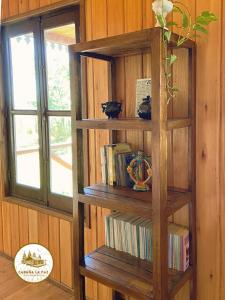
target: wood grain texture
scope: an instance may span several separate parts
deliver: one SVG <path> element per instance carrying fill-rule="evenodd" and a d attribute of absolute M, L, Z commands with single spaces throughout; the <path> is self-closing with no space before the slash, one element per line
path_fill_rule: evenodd
<path fill-rule="evenodd" d="M 40 6 L 40 0 L 29 0 L 29 10 L 33 10 L 39 8 Z"/>
<path fill-rule="evenodd" d="M 61 0 L 50 0 L 51 4 L 53 4 L 59 2 Z"/>
<path fill-rule="evenodd" d="M 49 228 L 48 215 L 39 212 L 38 215 L 38 240 L 39 244 L 43 245 L 44 247 L 48 248 L 49 242 Z"/>
<path fill-rule="evenodd" d="M 9 16 L 9 0 L 2 0 L 1 5 L 1 18 L 2 20 L 8 18 Z M 10 3 L 11 5 L 14 3 Z"/>
<path fill-rule="evenodd" d="M 2 204 L 0 200 L 0 252 L 3 252 L 3 231 L 2 216 Z"/>
<path fill-rule="evenodd" d="M 152 4 L 153 0 L 143 0 L 143 29 L 145 28 L 149 28 L 154 26 L 154 22 L 155 22 L 152 9 Z"/>
<path fill-rule="evenodd" d="M 29 11 L 29 0 L 19 0 L 19 14 L 25 13 L 25 12 Z"/>
<path fill-rule="evenodd" d="M 3 201 L 2 204 L 2 221 L 3 239 L 3 247 L 4 253 L 8 255 L 9 256 L 11 256 L 12 252 L 11 235 L 11 211 L 10 213 L 11 208 L 11 204 L 8 203 Z"/>
<path fill-rule="evenodd" d="M 20 243 L 20 247 L 24 246 L 24 245 L 28 244 L 29 240 L 29 233 L 28 216 L 28 209 L 24 207 L 20 206 L 19 207 L 19 229 Z"/>
<path fill-rule="evenodd" d="M 30 209 L 28 209 L 28 217 L 29 235 L 29 243 L 38 243 L 38 212 L 34 210 Z M 43 230 L 42 227 L 41 230 Z"/>
<path fill-rule="evenodd" d="M 222 10 L 222 43 L 221 47 L 222 51 L 221 56 L 221 97 L 220 124 L 221 128 L 220 137 L 220 171 L 221 177 L 220 182 L 225 182 L 225 171 L 224 167 L 225 163 L 225 150 L 224 152 L 225 146 L 225 104 L 225 50 L 224 52 L 225 46 L 225 6 L 223 3 Z M 225 287 L 223 283 L 225 279 L 225 239 L 224 235 L 225 227 L 225 221 L 223 217 L 221 219 L 221 268 L 220 287 L 220 291 L 221 299 L 225 298 Z M 223 183 L 220 187 L 220 205 L 221 216 L 225 216 L 225 186 Z"/>
<path fill-rule="evenodd" d="M 45 300 L 49 299 L 60 300 L 71 300 L 75 298 L 69 293 L 47 281 L 37 284 L 28 283 L 20 279 L 16 273 L 13 264 L 13 262 L 9 260 L 2 256 L 0 256 L 1 275 L 0 280 L 1 284 L 0 295 L 0 299 L 8 300 L 21 299 L 25 300 L 26 299 L 40 299 Z"/>
<path fill-rule="evenodd" d="M 89 252 L 94 250 L 97 246 L 97 209 L 95 206 L 91 206 L 90 209 L 91 224 L 91 228 L 85 227 L 85 253 L 89 253 Z M 88 113 L 88 117 L 93 118 L 95 109 L 94 100 L 93 77 L 93 59 L 87 59 L 87 91 Z M 92 40 L 92 34 L 93 36 L 92 27 L 92 0 L 85 0 L 85 11 L 86 19 L 85 17 L 86 27 L 86 40 Z M 98 298 L 98 287 L 97 282 L 93 281 L 89 279 L 86 279 L 85 282 L 86 295 L 88 299 L 97 300 Z M 89 153 L 89 157 L 95 157 L 95 131 L 90 129 L 88 133 L 89 135 L 89 143 L 88 147 Z M 89 158 L 89 181 L 93 183 L 95 182 L 95 161 L 91 162 Z"/>
<path fill-rule="evenodd" d="M 60 268 L 61 272 L 61 282 L 67 286 L 72 288 L 73 283 L 72 274 L 72 232 L 71 223 L 67 221 L 61 220 L 60 221 L 60 260 L 61 264 Z"/>
<path fill-rule="evenodd" d="M 18 205 L 11 205 L 11 245 L 12 243 L 11 247 L 12 251 L 11 252 L 12 257 L 14 257 L 18 251 L 20 247 L 20 243 L 19 228 L 19 212 Z"/>
<path fill-rule="evenodd" d="M 91 5 L 92 13 L 92 38 L 95 39 L 96 39 L 107 36 L 107 18 L 106 20 L 107 15 L 106 11 L 107 7 L 106 4 L 106 0 L 92 0 L 92 7 Z"/>
<path fill-rule="evenodd" d="M 189 300 L 190 298 L 190 284 L 188 281 L 184 286 L 177 294 L 174 298 L 174 300 Z"/>
<path fill-rule="evenodd" d="M 94 60 L 93 63 L 93 90 L 94 110 L 94 114 L 95 118 L 106 118 L 101 111 L 101 103 L 107 101 L 109 93 L 108 88 L 108 67 L 106 62 Z M 95 39 L 107 36 L 107 0 L 92 0 L 92 38 Z M 97 129 L 95 132 L 95 162 L 96 166 L 101 165 L 100 164 L 100 147 L 104 145 L 109 143 L 109 135 L 107 132 L 103 133 Z M 104 216 L 107 212 L 103 209 L 97 207 L 97 214 L 98 226 L 96 226 L 97 234 L 97 245 L 99 246 L 104 243 Z M 98 299 L 110 299 L 111 293 L 108 288 L 98 283 Z M 97 166 L 95 169 L 95 181 L 100 182 L 101 180 L 101 174 Z"/>
<path fill-rule="evenodd" d="M 60 234 L 59 223 L 59 219 L 55 217 L 49 216 L 49 250 L 53 257 L 54 263 L 52 272 L 50 276 L 51 278 L 55 280 L 60 281 Z"/>
<path fill-rule="evenodd" d="M 0 207 L 2 211 L 0 215 L 0 251 L 13 258 L 17 252 L 21 247 L 30 243 L 39 243 L 49 249 L 53 256 L 54 260 L 54 268 L 51 278 L 71 288 L 73 287 L 72 274 L 72 245 L 71 247 L 72 239 L 71 222 L 53 217 L 43 213 L 15 204 L 7 203 L 9 202 L 0 201 Z"/>
<path fill-rule="evenodd" d="M 124 0 L 107 0 L 107 26 L 108 36 L 110 36 L 120 34 L 124 32 L 124 25 L 125 27 L 124 20 Z M 116 10 L 116 15 L 115 13 Z"/>
<path fill-rule="evenodd" d="M 129 0 L 124 0 L 125 22 L 125 32 L 129 32 L 141 30 L 142 28 L 142 19 L 143 21 L 142 12 L 142 4 L 143 6 L 142 0 L 135 0 L 137 1 Z"/>
<path fill-rule="evenodd" d="M 14 0 L 13 4 L 11 3 L 9 3 L 9 14 L 10 18 L 12 16 L 18 15 L 19 11 L 19 0 Z"/>
<path fill-rule="evenodd" d="M 134 117 L 135 115 L 136 99 L 136 81 L 138 78 L 142 78 L 142 56 L 140 55 L 136 55 L 134 56 L 130 56 L 125 58 L 125 72 L 126 80 L 125 84 L 126 106 L 126 117 Z M 131 144 L 132 149 L 136 151 L 140 149 L 143 149 L 143 132 L 132 130 L 134 131 L 127 131 L 126 136 L 127 143 Z"/>
<path fill-rule="evenodd" d="M 80 0 L 2 0 L 2 19 L 4 22 L 6 24 L 18 22 L 31 17 L 35 16 L 39 16 L 48 12 L 71 5 L 76 4 L 78 4 Z"/>
<path fill-rule="evenodd" d="M 125 58 L 125 91 L 126 113 L 126 117 L 133 117 L 135 114 L 135 104 L 136 98 L 135 93 L 136 81 L 138 78 L 142 78 L 142 71 L 143 73 L 142 64 L 142 55 L 136 55 L 134 56 L 130 56 Z M 125 24 L 125 32 L 137 31 L 142 29 L 143 16 L 142 14 L 143 12 L 142 1 L 139 0 L 134 2 L 130 0 L 124 0 L 124 6 L 125 14 L 124 12 Z M 134 131 L 132 132 L 126 132 L 126 140 L 132 147 L 135 150 L 143 149 L 143 132 Z"/>
<path fill-rule="evenodd" d="M 53 3 L 55 3 L 50 0 L 40 0 L 40 7 L 43 7 L 51 4 Z M 55 0 L 55 2 L 56 2 L 56 1 Z"/>
<path fill-rule="evenodd" d="M 197 179 L 197 209 L 198 231 L 197 239 L 198 243 L 198 264 L 197 268 L 198 296 L 198 300 L 213 299 L 222 299 L 220 293 L 221 263 L 221 255 L 224 255 L 221 251 L 221 227 L 220 218 L 225 218 L 221 213 L 220 206 L 222 201 L 219 194 L 220 186 L 225 184 L 220 179 L 220 162 L 219 158 L 220 140 L 220 116 L 221 114 L 220 107 L 221 87 L 220 89 L 221 63 L 221 2 L 198 0 L 196 3 L 197 14 L 206 9 L 212 11 L 219 17 L 218 21 L 210 26 L 207 39 L 202 39 L 198 41 L 197 56 Z"/>

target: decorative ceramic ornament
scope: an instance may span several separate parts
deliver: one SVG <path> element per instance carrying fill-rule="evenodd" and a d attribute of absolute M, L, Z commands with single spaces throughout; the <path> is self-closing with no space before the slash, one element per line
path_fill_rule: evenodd
<path fill-rule="evenodd" d="M 151 179 L 152 175 L 152 169 L 150 164 L 146 158 L 145 157 L 143 152 L 142 151 L 138 151 L 137 157 L 133 159 L 127 169 L 127 171 L 130 177 L 135 184 L 134 183 L 133 189 L 136 191 L 147 191 L 149 190 L 148 181 Z M 146 175 L 147 172 L 147 177 Z"/>
<path fill-rule="evenodd" d="M 167 15 L 173 10 L 173 3 L 171 1 L 167 0 L 155 0 L 152 4 L 152 8 L 156 16 L 163 16 L 166 20 Z M 157 21 L 155 27 L 161 27 L 157 19 L 156 17 L 156 19 Z"/>
<path fill-rule="evenodd" d="M 118 118 L 119 113 L 123 110 L 121 108 L 122 104 L 116 101 L 109 101 L 105 103 L 100 104 L 102 105 L 102 109 L 104 113 L 108 116 L 109 120 L 111 118 Z"/>
<path fill-rule="evenodd" d="M 151 120 L 151 98 L 152 97 L 148 96 L 147 97 L 143 99 L 142 103 L 139 105 L 138 112 L 138 116 L 143 119 Z"/>

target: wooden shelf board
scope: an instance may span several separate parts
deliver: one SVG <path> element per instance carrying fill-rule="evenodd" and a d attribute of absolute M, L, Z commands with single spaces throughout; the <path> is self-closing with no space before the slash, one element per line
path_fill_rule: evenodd
<path fill-rule="evenodd" d="M 118 130 L 136 130 L 151 131 L 152 129 L 152 121 L 148 120 L 145 120 L 137 118 L 134 118 L 130 119 L 85 119 L 76 121 L 75 125 L 77 129 L 97 129 Z M 172 119 L 167 121 L 167 130 L 169 130 L 188 127 L 191 126 L 191 120 L 187 118 L 182 118 L 184 119 Z"/>
<path fill-rule="evenodd" d="M 80 266 L 80 271 L 81 275 L 85 276 L 104 284 L 122 293 L 135 297 L 141 300 L 154 299 L 153 292 L 153 280 L 152 267 L 151 263 L 132 256 L 126 253 L 117 251 L 113 249 L 104 246 L 89 254 L 85 258 L 82 266 Z M 190 279 L 192 275 L 192 271 L 190 267 L 186 272 L 179 272 L 175 270 L 169 269 L 168 274 L 168 283 L 170 298 L 184 285 L 186 281 Z"/>
<path fill-rule="evenodd" d="M 152 217 L 152 192 L 136 192 L 129 188 L 123 187 L 115 187 L 102 184 L 97 184 L 92 186 L 84 188 L 84 194 L 78 194 L 78 200 L 83 203 L 87 204 L 91 204 L 96 206 L 100 206 L 106 208 L 136 215 L 148 218 Z M 168 194 L 168 201 L 166 213 L 168 217 L 191 201 L 191 192 L 180 190 L 173 191 L 169 189 Z"/>
<path fill-rule="evenodd" d="M 112 57 L 127 55 L 137 53 L 144 52 L 150 49 L 151 44 L 156 34 L 159 34 L 161 28 L 148 28 L 150 29 L 145 29 L 141 31 L 132 32 L 110 37 L 104 38 L 99 39 L 76 44 L 71 46 L 72 52 L 80 53 L 82 55 L 88 56 L 90 53 L 90 57 L 94 57 L 95 54 L 97 59 L 97 55 L 100 55 L 99 59 L 104 59 L 103 56 L 106 56 L 106 60 L 108 60 Z M 178 39 L 178 35 L 173 32 L 171 39 L 170 47 L 176 47 L 176 42 Z M 181 46 L 185 48 L 190 48 L 194 47 L 195 43 L 190 40 L 188 40 Z"/>

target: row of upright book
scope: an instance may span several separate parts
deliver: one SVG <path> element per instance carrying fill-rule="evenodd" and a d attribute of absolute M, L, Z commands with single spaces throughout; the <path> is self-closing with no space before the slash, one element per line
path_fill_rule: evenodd
<path fill-rule="evenodd" d="M 102 183 L 107 184 L 112 186 L 133 187 L 134 183 L 131 179 L 127 171 L 127 169 L 133 159 L 137 156 L 136 152 L 132 151 L 130 145 L 126 143 L 118 143 L 116 144 L 111 144 L 103 146 L 100 150 L 101 160 Z M 143 164 L 143 174 L 147 173 Z M 145 157 L 151 164 L 150 157 Z"/>
<path fill-rule="evenodd" d="M 125 186 L 132 187 L 132 183 L 127 172 L 127 168 L 131 161 L 135 156 L 135 155 L 131 150 L 130 146 L 126 143 L 119 143 L 117 144 L 112 144 L 103 146 L 100 150 L 101 154 L 101 161 L 102 179 L 102 183 L 114 186 L 116 185 L 119 186 Z"/>
<path fill-rule="evenodd" d="M 130 215 L 117 212 L 115 212 L 105 217 L 105 240 L 106 246 L 113 248 L 116 250 L 125 252 L 142 259 L 152 262 L 153 258 L 153 243 L 152 224 L 151 220 L 140 217 L 135 217 Z M 173 223 L 168 223 L 168 267 L 181 271 L 186 271 L 189 265 L 189 232 L 187 228 Z"/>

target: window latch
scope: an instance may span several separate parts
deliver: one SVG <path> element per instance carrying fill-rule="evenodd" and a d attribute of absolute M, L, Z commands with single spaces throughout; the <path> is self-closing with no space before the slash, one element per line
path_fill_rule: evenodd
<path fill-rule="evenodd" d="M 45 107 L 42 111 L 42 118 L 44 122 L 46 122 L 47 114 L 47 110 Z"/>

